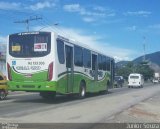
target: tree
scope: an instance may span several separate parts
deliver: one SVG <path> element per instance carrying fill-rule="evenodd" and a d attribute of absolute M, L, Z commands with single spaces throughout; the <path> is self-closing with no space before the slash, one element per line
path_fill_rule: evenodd
<path fill-rule="evenodd" d="M 147 80 L 153 77 L 154 73 L 154 70 L 149 67 L 149 65 L 139 64 L 138 63 L 136 70 L 136 72 L 142 74 L 143 75 L 145 80 Z"/>
<path fill-rule="evenodd" d="M 129 74 L 132 73 L 132 68 L 131 68 L 127 66 L 124 66 L 120 68 L 117 68 L 116 73 L 117 75 L 121 75 L 122 76 L 126 79 L 128 79 Z"/>
<path fill-rule="evenodd" d="M 139 73 L 143 75 L 145 80 L 152 78 L 154 74 L 154 70 L 151 69 L 147 63 L 144 63 L 142 62 L 138 64 L 134 64 L 133 62 L 129 62 L 129 63 L 121 67 L 118 67 L 116 70 L 116 74 L 120 76 L 122 76 L 126 79 L 128 79 L 129 74 L 132 73 Z"/>

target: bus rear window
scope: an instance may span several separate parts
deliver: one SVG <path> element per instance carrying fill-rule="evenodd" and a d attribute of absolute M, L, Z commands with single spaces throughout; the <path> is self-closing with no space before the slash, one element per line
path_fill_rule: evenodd
<path fill-rule="evenodd" d="M 139 79 L 139 76 L 130 76 L 130 79 Z"/>
<path fill-rule="evenodd" d="M 45 56 L 50 53 L 51 41 L 51 34 L 49 33 L 41 33 L 39 34 L 25 34 L 27 35 L 14 34 L 9 36 L 9 54 L 14 57 L 24 58 L 33 57 L 41 57 Z"/>

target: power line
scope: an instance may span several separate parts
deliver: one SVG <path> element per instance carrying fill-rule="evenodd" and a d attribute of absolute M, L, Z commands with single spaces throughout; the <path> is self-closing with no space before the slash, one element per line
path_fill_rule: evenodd
<path fill-rule="evenodd" d="M 30 21 L 39 20 L 43 18 L 41 17 L 36 16 L 34 17 L 35 18 L 31 17 L 28 19 L 23 20 L 19 21 L 15 21 L 14 23 L 25 23 L 26 25 L 27 30 L 29 33 L 29 23 Z"/>
<path fill-rule="evenodd" d="M 1 11 L 5 12 L 3 13 L 7 12 L 5 13 L 10 14 L 11 19 L 12 18 L 16 18 L 17 17 L 13 14 L 17 13 L 19 17 L 19 15 L 25 16 L 23 15 L 28 15 L 28 16 L 32 14 L 32 15 L 36 15 L 36 17 L 32 18 L 32 17 L 22 20 L 16 21 L 13 23 L 21 23 L 26 24 L 26 28 L 29 33 L 30 26 L 30 22 L 34 20 L 38 20 L 42 19 L 42 17 L 38 17 L 37 14 L 37 13 L 28 12 L 27 10 L 27 12 L 18 10 L 13 10 L 13 11 L 1 9 L 0 10 Z M 62 28 L 58 26 L 59 24 L 60 23 L 51 24 L 50 20 L 49 20 L 45 17 L 43 21 L 45 23 L 40 23 L 47 27 L 48 26 L 51 30 L 55 31 L 60 34 L 67 37 L 71 37 L 71 35 L 70 35 L 63 30 Z M 44 29 L 46 27 L 42 27 L 40 30 Z M 4 15 L 7 16 L 8 16 L 8 15 Z"/>
<path fill-rule="evenodd" d="M 42 20 L 47 26 L 51 28 L 51 30 L 52 30 L 65 37 L 68 37 L 72 38 L 74 37 L 70 37 L 72 36 L 64 31 L 66 30 L 63 30 L 60 26 L 59 28 L 59 23 L 50 24 L 51 22 L 48 18 L 44 16 L 44 19 Z"/>

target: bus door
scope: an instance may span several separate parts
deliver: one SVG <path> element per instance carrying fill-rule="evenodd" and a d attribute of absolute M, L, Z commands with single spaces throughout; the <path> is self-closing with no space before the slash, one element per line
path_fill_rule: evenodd
<path fill-rule="evenodd" d="M 66 59 L 66 68 L 67 78 L 67 82 L 66 87 L 67 85 L 66 90 L 67 93 L 72 93 L 73 91 L 73 87 L 74 83 L 73 85 L 74 81 L 73 82 L 74 77 L 73 70 L 74 70 L 73 65 L 73 47 L 71 46 L 65 45 L 65 49 Z"/>
<path fill-rule="evenodd" d="M 97 55 L 93 54 L 92 55 L 92 68 L 94 79 L 94 81 L 98 81 L 98 64 Z"/>

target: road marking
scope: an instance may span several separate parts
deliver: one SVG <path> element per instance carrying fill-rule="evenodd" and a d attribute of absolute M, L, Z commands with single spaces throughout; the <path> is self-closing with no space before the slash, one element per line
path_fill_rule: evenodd
<path fill-rule="evenodd" d="M 1 100 L 0 103 L 6 103 L 15 101 L 15 99 L 10 99 L 12 100 Z"/>
<path fill-rule="evenodd" d="M 15 94 L 17 93 L 13 94 L 8 94 L 8 96 L 22 96 L 27 95 L 38 94 L 36 93 L 31 93 L 27 92 L 29 93 L 25 92 L 23 93 L 18 94 L 20 93 Z"/>
<path fill-rule="evenodd" d="M 7 97 L 11 97 L 19 96 L 32 95 L 37 93 L 24 93 L 26 92 L 19 94 L 12 94 L 10 95 L 9 93 Z M 10 100 L 5 99 L 7 100 L 1 100 L 0 103 L 6 103 L 13 102 L 18 99 L 14 98 L 15 99 L 10 98 L 8 99 Z"/>

